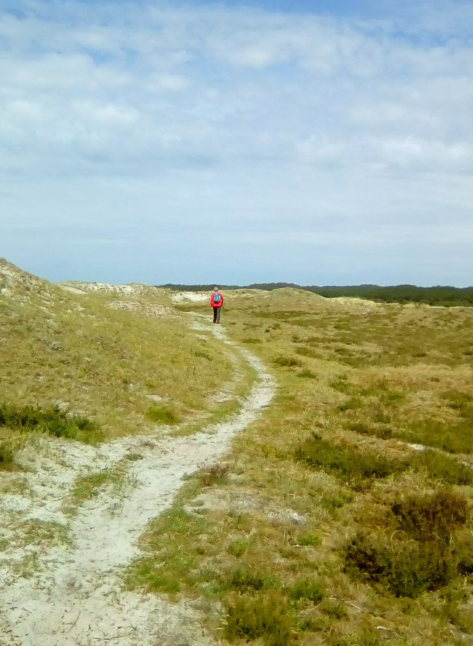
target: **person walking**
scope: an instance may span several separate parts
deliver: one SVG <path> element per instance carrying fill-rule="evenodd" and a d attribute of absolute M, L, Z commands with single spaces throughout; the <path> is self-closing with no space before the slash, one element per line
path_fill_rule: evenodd
<path fill-rule="evenodd" d="M 220 291 L 218 287 L 215 287 L 211 295 L 210 304 L 213 309 L 213 323 L 220 324 L 220 319 L 221 309 L 224 303 L 224 296 Z"/>

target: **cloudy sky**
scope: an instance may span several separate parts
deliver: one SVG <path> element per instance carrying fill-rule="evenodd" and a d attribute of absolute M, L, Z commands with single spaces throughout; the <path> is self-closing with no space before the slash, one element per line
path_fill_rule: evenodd
<path fill-rule="evenodd" d="M 311 284 L 473 284 L 473 2 L 469 0 L 195 0 L 164 2 L 157 0 L 0 0 L 0 256 L 46 278 L 126 282 L 241 283 L 279 280 Z"/>

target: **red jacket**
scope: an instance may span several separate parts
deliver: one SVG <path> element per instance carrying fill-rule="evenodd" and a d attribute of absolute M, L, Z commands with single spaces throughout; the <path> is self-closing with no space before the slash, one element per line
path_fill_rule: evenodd
<path fill-rule="evenodd" d="M 223 306 L 224 302 L 224 297 L 222 293 L 218 292 L 220 296 L 220 300 L 219 302 L 215 302 L 215 298 L 216 292 L 212 292 L 210 302 L 211 307 L 215 307 L 219 308 Z"/>

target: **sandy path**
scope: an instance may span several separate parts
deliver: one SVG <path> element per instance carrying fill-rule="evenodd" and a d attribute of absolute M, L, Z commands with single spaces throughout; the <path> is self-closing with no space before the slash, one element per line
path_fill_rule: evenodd
<path fill-rule="evenodd" d="M 229 449 L 232 438 L 254 420 L 261 409 L 269 404 L 274 392 L 274 383 L 260 360 L 244 349 L 227 340 L 221 328 L 211 328 L 215 335 L 243 357 L 256 370 L 258 377 L 249 396 L 236 416 L 227 422 L 208 426 L 192 437 L 158 439 L 141 437 L 127 438 L 96 448 L 75 446 L 75 462 L 117 461 L 131 451 L 140 453 L 143 457 L 130 465 L 131 486 L 125 499 L 120 502 L 106 491 L 89 503 L 85 504 L 72 522 L 72 547 L 62 546 L 49 549 L 41 559 L 41 566 L 31 578 L 11 579 L 0 593 L 0 605 L 3 614 L 0 623 L 0 646 L 83 646 L 87 645 L 148 646 L 208 646 L 216 643 L 199 627 L 198 616 L 189 603 L 171 604 L 152 595 L 140 595 L 121 590 L 120 569 L 138 554 L 137 541 L 149 521 L 170 506 L 186 475 L 217 460 Z M 59 512 L 62 497 L 60 488 L 64 481 L 46 460 L 47 477 L 54 482 L 56 476 L 58 490 L 49 495 L 49 507 Z M 38 468 L 46 461 L 39 459 Z"/>

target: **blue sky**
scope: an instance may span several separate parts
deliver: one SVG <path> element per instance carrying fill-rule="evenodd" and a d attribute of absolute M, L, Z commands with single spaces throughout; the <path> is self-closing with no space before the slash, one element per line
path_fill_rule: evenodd
<path fill-rule="evenodd" d="M 0 255 L 30 271 L 53 280 L 103 280 L 113 282 L 242 283 L 280 280 L 311 284 L 399 283 L 473 285 L 473 122 L 473 3 L 460 0 L 298 1 L 281 0 L 168 2 L 135 0 L 109 2 L 24 0 L 16 3 L 0 0 Z"/>

